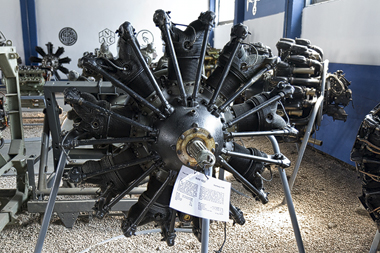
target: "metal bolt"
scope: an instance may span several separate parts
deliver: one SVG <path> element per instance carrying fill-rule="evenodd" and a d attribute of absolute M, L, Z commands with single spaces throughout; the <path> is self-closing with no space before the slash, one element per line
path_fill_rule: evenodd
<path fill-rule="evenodd" d="M 182 154 L 182 151 L 181 150 L 177 150 L 177 154 L 180 155 Z"/>

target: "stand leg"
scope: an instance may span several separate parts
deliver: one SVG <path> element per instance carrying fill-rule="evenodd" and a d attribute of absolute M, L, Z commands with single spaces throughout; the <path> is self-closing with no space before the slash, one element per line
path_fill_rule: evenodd
<path fill-rule="evenodd" d="M 210 220 L 208 219 L 202 219 L 202 225 L 201 244 L 201 253 L 207 253 L 208 251 L 209 233 L 209 228 Z M 212 168 L 208 167 L 210 168 L 205 168 L 205 170 L 204 171 L 206 176 L 212 176 Z"/>
<path fill-rule="evenodd" d="M 322 83 L 321 88 L 321 94 L 319 98 L 317 100 L 315 104 L 309 121 L 303 139 L 299 152 L 299 153 L 294 170 L 289 181 L 290 191 L 292 190 L 294 183 L 296 177 L 306 148 L 313 126 L 318 114 L 319 121 L 318 119 L 317 125 L 319 126 L 322 115 L 323 107 L 324 96 L 326 83 L 326 78 L 328 69 L 329 61 L 325 60 L 323 63 Z M 283 204 L 285 203 L 285 199 L 284 198 Z"/>
<path fill-rule="evenodd" d="M 376 253 L 380 242 L 380 233 L 378 229 L 373 240 L 369 253 Z"/>
<path fill-rule="evenodd" d="M 53 186 L 51 192 L 49 196 L 49 198 L 45 211 L 45 213 L 42 224 L 37 243 L 35 249 L 34 253 L 40 253 L 42 250 L 48 227 L 53 211 L 58 191 L 59 186 L 63 173 L 66 161 L 66 155 L 62 150 L 61 153 L 57 168 Z"/>
<path fill-rule="evenodd" d="M 41 139 L 41 147 L 39 171 L 38 182 L 38 188 L 37 186 L 38 191 L 41 191 L 47 188 L 46 175 L 47 164 L 48 160 L 49 144 L 49 138 L 50 130 L 47 116 L 45 113 L 44 120 L 43 131 Z"/>
<path fill-rule="evenodd" d="M 299 227 L 292 199 L 289 186 L 287 180 L 285 172 L 285 170 L 279 167 L 279 171 L 282 182 L 282 186 L 283 185 L 286 202 L 288 206 L 288 209 L 292 224 L 297 244 L 299 252 L 304 253 L 305 252 Z"/>
<path fill-rule="evenodd" d="M 291 193 L 288 182 L 286 176 L 285 170 L 279 167 L 280 168 L 278 168 L 284 190 L 285 199 L 288 206 L 288 209 L 292 224 L 297 244 L 299 252 L 299 253 L 303 253 L 305 252 L 299 227 L 291 195 Z M 267 138 L 271 141 L 273 149 L 276 154 L 280 154 L 280 149 L 276 138 L 272 135 Z"/>
<path fill-rule="evenodd" d="M 292 190 L 298 171 L 307 145 L 315 120 L 316 117 L 322 102 L 323 102 L 325 96 L 321 95 L 318 99 L 313 109 L 312 114 L 305 133 L 303 139 L 300 149 L 298 153 L 298 156 L 293 172 L 289 181 L 289 185 L 291 191 Z"/>

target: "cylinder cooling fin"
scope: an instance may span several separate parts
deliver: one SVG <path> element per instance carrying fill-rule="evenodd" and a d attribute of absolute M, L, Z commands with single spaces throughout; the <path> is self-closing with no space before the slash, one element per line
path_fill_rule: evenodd
<path fill-rule="evenodd" d="M 361 202 L 369 214 L 376 224 L 379 229 L 380 227 L 380 169 L 380 104 L 379 104 L 368 113 L 365 117 L 359 129 L 356 140 L 351 152 L 351 160 L 355 162 L 357 171 L 359 174 L 362 181 L 362 194 L 359 198 Z"/>

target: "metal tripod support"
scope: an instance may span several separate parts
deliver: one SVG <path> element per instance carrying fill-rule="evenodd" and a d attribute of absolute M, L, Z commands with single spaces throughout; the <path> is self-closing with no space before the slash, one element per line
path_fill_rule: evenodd
<path fill-rule="evenodd" d="M 209 234 L 209 230 L 210 220 L 208 219 L 202 219 L 201 238 L 201 253 L 207 253 L 208 251 Z M 204 169 L 204 174 L 207 176 L 212 176 L 212 168 L 208 167 Z"/>
<path fill-rule="evenodd" d="M 92 93 L 98 93 L 102 91 L 116 92 L 115 88 L 109 83 L 104 83 L 100 86 L 97 84 L 93 84 L 86 82 L 47 82 L 45 86 L 45 93 L 47 116 L 48 114 L 47 121 L 49 125 L 47 129 L 50 131 L 52 138 L 52 147 L 55 167 L 55 171 L 53 176 L 54 182 L 51 190 L 38 187 L 39 193 L 44 192 L 49 192 L 50 194 L 49 200 L 46 204 L 45 214 L 37 244 L 36 245 L 35 252 L 40 252 L 42 249 L 48 226 L 53 212 L 56 211 L 56 197 L 60 190 L 63 191 L 66 189 L 59 189 L 59 184 L 61 180 L 62 174 L 66 164 L 67 154 L 60 145 L 61 141 L 61 131 L 59 119 L 59 108 L 55 96 L 55 92 L 62 92 L 64 88 L 71 87 L 75 87 L 80 90 Z M 299 252 L 304 252 L 304 249 L 301 236 L 289 187 L 286 177 L 285 172 L 283 168 L 279 168 L 279 171 L 283 186 L 290 216 L 298 247 Z M 204 219 L 202 222 L 202 252 L 208 252 L 209 227 L 209 220 Z M 272 143 L 273 148 L 275 153 L 281 153 L 277 142 L 275 138 L 267 132 L 262 132 L 261 135 L 266 135 Z M 88 152 L 74 152 L 78 150 L 72 150 L 70 153 L 70 158 L 79 159 L 89 159 L 84 155 Z M 28 207 L 32 209 L 33 205 L 36 206 L 38 201 L 28 203 Z M 47 152 L 49 148 L 42 144 L 42 148 Z M 39 184 L 44 185 L 44 180 L 39 179 Z M 48 131 L 43 134 L 49 135 Z M 41 167 L 39 171 L 44 171 Z"/>
<path fill-rule="evenodd" d="M 380 241 L 380 234 L 379 230 L 377 230 L 371 246 L 369 253 L 376 253 L 379 247 Z"/>
<path fill-rule="evenodd" d="M 299 253 L 303 253 L 305 252 L 301 234 L 300 231 L 294 206 L 292 199 L 290 188 L 288 182 L 286 175 L 285 170 L 278 165 L 278 169 L 283 187 L 285 197 L 288 208 L 289 213 L 291 220 L 294 233 Z M 270 132 L 266 131 L 262 131 L 246 133 L 235 133 L 237 135 L 242 134 L 240 135 L 253 136 L 267 136 L 272 145 L 273 150 L 275 154 L 281 154 L 280 149 L 278 143 L 276 139 L 273 135 L 270 135 L 270 133 L 281 135 L 287 132 L 284 130 L 282 131 L 274 131 Z M 204 253 L 208 252 L 209 226 L 209 220 L 203 218 L 202 223 L 202 241 L 201 252 Z M 222 169 L 222 173 L 219 174 L 219 179 L 224 179 L 224 172 Z M 209 170 L 207 175 L 211 176 L 211 172 Z M 231 134 L 233 137 L 235 134 Z"/>
<path fill-rule="evenodd" d="M 28 170 L 30 177 L 34 178 L 34 164 L 40 159 L 38 186 L 36 186 L 34 180 L 30 180 L 33 191 L 32 195 L 33 199 L 28 202 L 28 212 L 45 213 L 37 243 L 35 248 L 35 252 L 41 252 L 49 223 L 53 212 L 57 212 L 58 215 L 67 227 L 72 227 L 80 212 L 91 212 L 96 200 L 88 200 L 60 201 L 56 200 L 57 195 L 61 194 L 66 195 L 95 195 L 97 188 L 59 188 L 63 172 L 65 168 L 67 159 L 98 159 L 104 155 L 101 150 L 87 149 L 75 149 L 70 151 L 70 155 L 68 157 L 68 151 L 63 149 L 61 145 L 62 138 L 61 133 L 61 127 L 59 117 L 60 109 L 57 102 L 56 93 L 60 93 L 66 88 L 71 87 L 75 87 L 79 90 L 92 93 L 114 94 L 119 91 L 108 82 L 101 83 L 54 81 L 56 82 L 47 82 L 44 87 L 45 94 L 46 112 L 44 130 L 42 135 L 41 156 L 34 158 L 28 159 Z M 124 211 L 129 209 L 132 205 L 136 203 L 137 199 L 123 199 L 113 207 L 113 211 Z M 51 145 L 54 161 L 54 171 L 47 179 L 47 157 L 50 149 L 49 144 L 49 135 L 51 135 Z M 130 194 L 140 194 L 146 189 L 139 187 L 133 190 Z M 40 196 L 49 194 L 49 199 L 46 203 Z"/>
<path fill-rule="evenodd" d="M 305 150 L 310 138 L 311 132 L 316 120 L 317 120 L 317 124 L 319 127 L 322 117 L 323 105 L 325 89 L 326 79 L 328 69 L 329 61 L 325 60 L 323 63 L 322 84 L 321 89 L 321 94 L 318 98 L 310 115 L 310 117 L 301 145 L 293 172 L 289 180 L 289 184 L 290 190 L 292 190 L 300 165 L 302 161 Z M 286 199 L 284 199 L 283 204 L 285 200 Z"/>

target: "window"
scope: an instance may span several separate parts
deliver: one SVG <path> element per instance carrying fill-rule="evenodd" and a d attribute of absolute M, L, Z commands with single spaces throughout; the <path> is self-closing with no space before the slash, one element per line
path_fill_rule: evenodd
<path fill-rule="evenodd" d="M 217 4 L 216 8 L 218 20 L 218 24 L 220 25 L 221 24 L 232 23 L 234 19 L 235 5 L 235 1 L 233 0 L 216 0 Z"/>
<path fill-rule="evenodd" d="M 311 0 L 311 4 L 319 3 L 329 1 L 331 0 Z"/>

